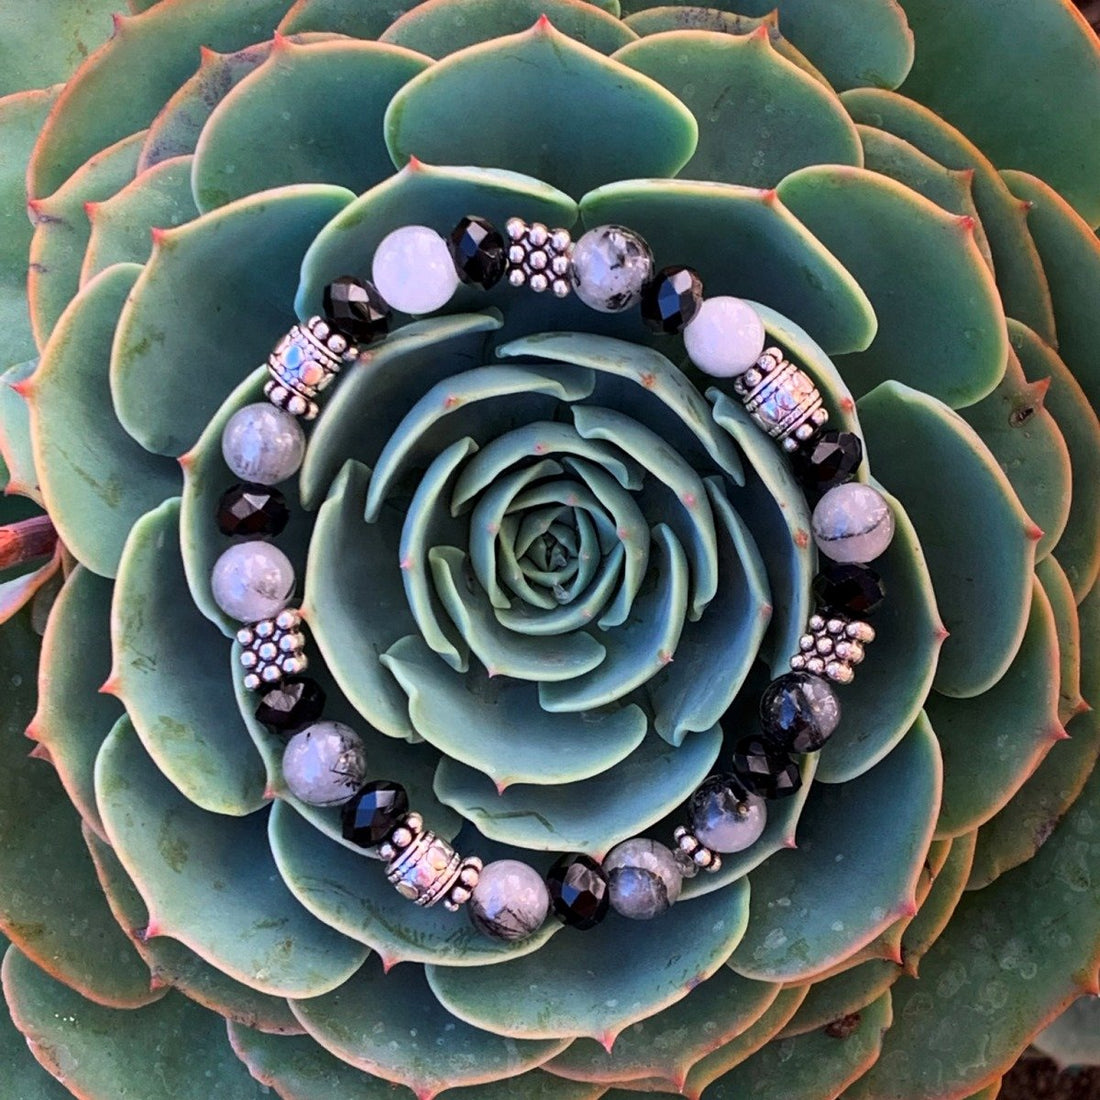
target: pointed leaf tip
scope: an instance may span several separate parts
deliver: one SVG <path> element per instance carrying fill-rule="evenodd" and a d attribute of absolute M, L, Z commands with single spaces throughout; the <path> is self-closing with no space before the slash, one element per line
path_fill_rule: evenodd
<path fill-rule="evenodd" d="M 37 742 L 28 754 L 28 758 L 41 760 L 51 764 L 53 763 L 51 755 L 47 747 L 40 742 Z"/>
<path fill-rule="evenodd" d="M 539 17 L 534 26 L 535 31 L 548 32 L 554 30 L 552 23 L 546 13 L 542 13 Z"/>

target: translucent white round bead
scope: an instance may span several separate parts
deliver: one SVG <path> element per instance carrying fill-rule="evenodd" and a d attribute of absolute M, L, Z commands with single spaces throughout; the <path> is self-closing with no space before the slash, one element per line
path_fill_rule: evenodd
<path fill-rule="evenodd" d="M 298 799 L 311 805 L 328 806 L 338 805 L 351 799 L 363 785 L 366 774 L 366 762 L 362 740 L 350 727 L 334 721 L 320 721 L 307 727 L 294 735 L 287 743 L 282 762 L 284 780 L 290 790 Z"/>
<path fill-rule="evenodd" d="M 654 263 L 652 253 L 644 239 L 629 229 L 616 225 L 602 225 L 589 230 L 575 243 L 572 257 L 571 280 L 578 298 L 591 308 L 603 312 L 621 312 L 640 300 L 643 285 L 652 275 Z"/>
<path fill-rule="evenodd" d="M 632 919 L 650 919 L 667 911 L 680 896 L 683 875 L 671 850 L 658 842 L 647 838 L 632 838 L 617 845 L 609 852 L 602 865 L 609 881 L 610 905 L 620 914 Z"/>
<path fill-rule="evenodd" d="M 295 576 L 292 564 L 282 551 L 270 543 L 256 540 L 238 543 L 231 546 L 219 557 L 212 570 L 211 582 L 214 598 L 221 609 L 228 615 L 242 622 L 250 623 L 274 617 L 288 604 L 295 587 Z"/>
<path fill-rule="evenodd" d="M 511 941 L 527 938 L 541 927 L 549 910 L 550 902 L 549 892 L 541 875 L 528 865 L 518 860 L 500 860 L 488 864 L 481 871 L 468 903 L 467 911 L 474 926 L 489 938 Z"/>
<path fill-rule="evenodd" d="M 866 563 L 880 556 L 890 544 L 894 533 L 894 517 L 885 499 L 873 487 L 857 482 L 849 482 L 830 489 L 819 501 L 814 509 L 811 522 L 814 539 L 821 552 L 831 560 L 844 563 Z"/>
<path fill-rule="evenodd" d="M 438 233 L 426 226 L 410 225 L 394 230 L 381 241 L 375 252 L 372 265 L 372 280 L 383 299 L 396 311 L 412 314 L 429 313 L 446 305 L 459 285 L 459 278 L 446 242 Z"/>
<path fill-rule="evenodd" d="M 729 296 L 719 296 L 705 299 L 683 331 L 686 351 L 694 364 L 703 372 L 718 377 L 733 377 L 741 374 L 753 366 L 763 351 L 766 335 L 762 320 L 753 308 L 741 299 Z"/>
<path fill-rule="evenodd" d="M 298 470 L 304 457 L 306 442 L 303 430 L 298 420 L 288 412 L 268 402 L 257 402 L 240 408 L 227 422 L 222 435 L 222 450 L 226 462 L 235 475 L 243 479 L 265 485 L 273 485 L 290 477 Z"/>

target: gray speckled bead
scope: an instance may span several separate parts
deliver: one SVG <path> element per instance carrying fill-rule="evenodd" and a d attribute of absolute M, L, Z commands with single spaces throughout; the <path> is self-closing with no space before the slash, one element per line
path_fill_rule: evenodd
<path fill-rule="evenodd" d="M 602 863 L 609 880 L 611 906 L 620 914 L 631 919 L 650 919 L 667 911 L 676 901 L 680 894 L 683 877 L 674 855 L 670 849 L 656 841 L 646 838 L 632 838 L 614 847 Z"/>
<path fill-rule="evenodd" d="M 245 406 L 233 414 L 223 430 L 222 447 L 224 457 L 231 470 L 240 478 L 265 485 L 274 485 L 292 476 L 301 465 L 305 451 L 305 436 L 299 421 L 287 411 L 268 402 L 259 402 Z"/>
<path fill-rule="evenodd" d="M 687 810 L 693 833 L 701 843 L 716 852 L 731 853 L 746 850 L 760 837 L 766 824 L 767 814 L 765 803 L 763 799 L 746 791 L 734 777 L 715 775 L 704 781 L 689 800 Z"/>
<path fill-rule="evenodd" d="M 643 284 L 652 276 L 654 264 L 652 254 L 646 242 L 633 231 L 619 225 L 602 225 L 588 231 L 575 243 L 572 257 L 571 280 L 578 298 L 591 308 L 603 312 L 618 312 L 629 308 L 640 300 Z"/>
<path fill-rule="evenodd" d="M 501 860 L 487 864 L 481 871 L 467 905 L 467 911 L 474 927 L 489 938 L 510 941 L 525 939 L 539 929 L 547 916 L 550 904 L 549 892 L 541 875 L 525 863 L 514 860 Z"/>
<path fill-rule="evenodd" d="M 217 559 L 212 571 L 211 584 L 215 601 L 226 614 L 242 622 L 250 623 L 275 617 L 288 603 L 294 591 L 295 577 L 293 566 L 284 553 L 271 543 L 256 540 L 233 544 Z"/>
<path fill-rule="evenodd" d="M 885 499 L 873 487 L 857 482 L 849 482 L 830 489 L 817 503 L 812 516 L 813 535 L 818 548 L 831 560 L 844 563 L 864 563 L 874 560 L 886 550 L 894 535 L 894 516 Z"/>
<path fill-rule="evenodd" d="M 286 745 L 282 763 L 284 780 L 291 791 L 301 801 L 318 806 L 338 805 L 351 799 L 362 786 L 366 775 L 366 764 L 363 746 L 359 736 L 350 727 L 334 721 L 322 721 L 310 725 L 293 736 Z"/>

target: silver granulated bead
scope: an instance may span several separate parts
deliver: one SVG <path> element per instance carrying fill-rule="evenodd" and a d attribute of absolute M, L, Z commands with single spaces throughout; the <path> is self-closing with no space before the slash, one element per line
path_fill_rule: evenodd
<path fill-rule="evenodd" d="M 566 297 L 570 292 L 570 261 L 573 245 L 569 232 L 563 228 L 549 229 L 541 223 L 527 223 L 521 218 L 510 218 L 506 224 L 505 233 L 509 243 L 507 254 L 506 275 L 508 282 L 514 287 L 527 286 L 538 294 L 550 289 L 556 297 Z"/>
<path fill-rule="evenodd" d="M 268 400 L 296 416 L 311 420 L 317 416 L 318 408 L 313 398 L 330 384 L 345 363 L 354 361 L 358 356 L 358 349 L 319 316 L 313 316 L 302 324 L 293 326 L 268 356 L 268 370 L 271 377 L 265 385 L 264 393 Z"/>
<path fill-rule="evenodd" d="M 673 838 L 676 845 L 676 851 L 690 861 L 695 870 L 703 869 L 713 873 L 721 869 L 721 859 L 717 852 L 712 850 L 702 843 L 694 833 L 686 827 L 681 825 L 676 827 L 673 833 Z"/>
<path fill-rule="evenodd" d="M 241 628 L 237 633 L 237 639 L 242 647 L 240 661 L 245 670 L 244 687 L 252 692 L 278 683 L 286 676 L 298 675 L 306 670 L 309 661 L 305 653 L 305 635 L 301 633 L 302 619 L 296 610 L 287 608 L 273 618 L 264 619 Z"/>
<path fill-rule="evenodd" d="M 875 631 L 868 623 L 836 616 L 827 618 L 815 613 L 808 619 L 807 630 L 799 639 L 799 652 L 790 659 L 790 666 L 795 671 L 803 671 L 824 676 L 833 682 L 847 684 L 854 679 L 854 667 L 865 659 L 865 646 L 875 639 Z"/>
<path fill-rule="evenodd" d="M 758 426 L 779 442 L 785 451 L 792 453 L 828 421 L 828 411 L 824 408 L 821 395 L 813 381 L 806 373 L 785 359 L 779 349 L 773 347 L 765 350 L 754 367 L 733 379 L 733 388 Z"/>
<path fill-rule="evenodd" d="M 386 869 L 387 879 L 403 897 L 422 907 L 430 907 L 443 900 L 456 901 L 451 895 L 455 887 L 463 886 L 460 877 L 465 867 L 469 867 L 449 843 L 423 827 L 423 821 L 419 814 L 408 814 L 402 823 L 394 830 L 386 844 L 380 847 L 380 853 L 389 860 Z"/>

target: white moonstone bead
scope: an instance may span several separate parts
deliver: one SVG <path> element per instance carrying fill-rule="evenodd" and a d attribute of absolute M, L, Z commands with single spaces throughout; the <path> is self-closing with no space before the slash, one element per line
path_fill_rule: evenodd
<path fill-rule="evenodd" d="M 249 623 L 275 617 L 288 603 L 295 588 L 295 574 L 292 564 L 283 552 L 271 543 L 256 540 L 233 544 L 219 557 L 212 570 L 211 583 L 215 601 L 226 614 L 242 622 Z"/>
<path fill-rule="evenodd" d="M 814 509 L 811 522 L 814 539 L 821 552 L 831 560 L 843 563 L 867 563 L 881 555 L 891 543 L 895 527 L 893 514 L 885 499 L 873 487 L 853 481 L 835 487 L 824 494 Z"/>
<path fill-rule="evenodd" d="M 382 298 L 396 311 L 412 314 L 429 313 L 447 304 L 459 286 L 459 278 L 446 242 L 438 233 L 426 226 L 410 225 L 394 230 L 381 241 L 375 252 L 372 265 L 372 280 Z"/>
<path fill-rule="evenodd" d="M 474 926 L 489 938 L 511 941 L 525 939 L 539 929 L 546 918 L 550 905 L 549 893 L 542 876 L 527 864 L 516 860 L 500 860 L 488 864 L 482 869 L 467 905 L 467 911 Z"/>
<path fill-rule="evenodd" d="M 729 296 L 719 296 L 705 299 L 683 331 L 684 346 L 692 362 L 703 372 L 718 377 L 733 377 L 741 374 L 753 366 L 763 351 L 766 335 L 762 320 L 753 308 L 741 299 Z"/>
<path fill-rule="evenodd" d="M 610 904 L 619 914 L 632 919 L 650 919 L 667 911 L 679 899 L 683 875 L 671 850 L 658 842 L 647 838 L 632 838 L 617 845 L 609 852 L 603 863 L 603 868 L 608 877 Z"/>
<path fill-rule="evenodd" d="M 350 727 L 334 721 L 319 721 L 294 734 L 285 747 L 282 764 L 284 781 L 295 797 L 311 805 L 330 806 L 342 804 L 352 798 L 362 786 L 366 775 L 366 762 L 362 740 Z"/>
<path fill-rule="evenodd" d="M 226 462 L 235 475 L 243 479 L 265 485 L 274 485 L 292 476 L 302 464 L 306 445 L 305 435 L 299 421 L 290 413 L 268 402 L 257 402 L 240 408 L 227 422 L 222 435 L 222 450 Z"/>

